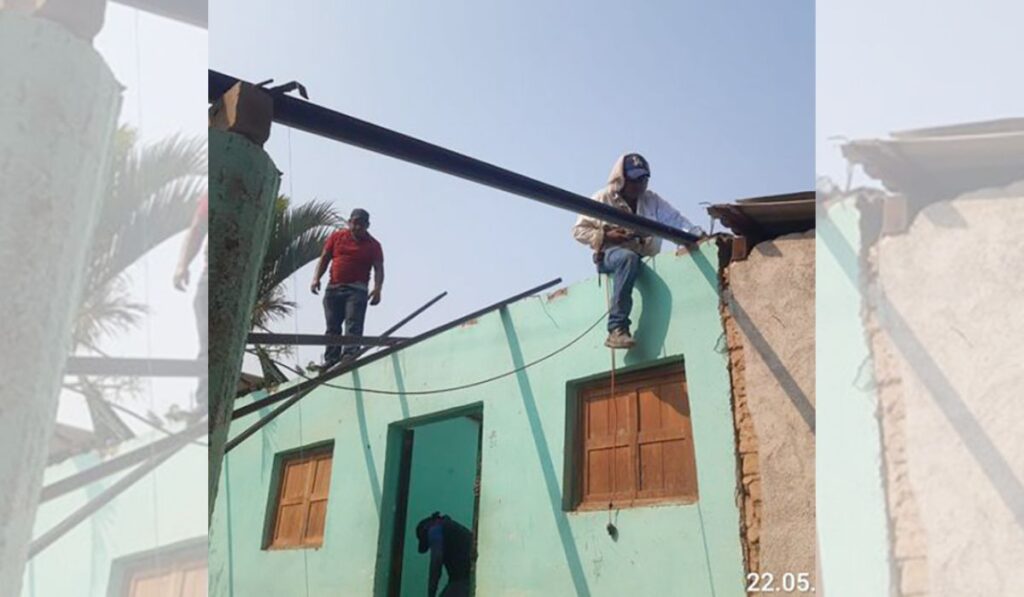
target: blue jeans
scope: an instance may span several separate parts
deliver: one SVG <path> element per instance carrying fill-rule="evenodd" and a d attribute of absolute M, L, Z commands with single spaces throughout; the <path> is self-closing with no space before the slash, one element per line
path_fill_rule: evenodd
<path fill-rule="evenodd" d="M 614 246 L 605 250 L 603 259 L 599 266 L 599 272 L 612 276 L 612 295 L 607 327 L 610 332 L 620 328 L 628 331 L 631 324 L 629 317 L 633 304 L 632 293 L 637 276 L 640 270 L 641 260 L 640 255 L 633 251 L 619 246 Z"/>
<path fill-rule="evenodd" d="M 325 314 L 327 335 L 341 335 L 362 336 L 368 299 L 368 290 L 353 286 L 344 285 L 334 288 L 326 288 L 323 300 Z M 361 347 L 354 345 L 344 346 L 344 352 L 341 346 L 327 346 L 324 355 L 324 364 L 331 364 L 340 360 L 343 355 L 355 355 Z"/>
<path fill-rule="evenodd" d="M 196 392 L 197 407 L 201 412 L 206 412 L 208 408 L 208 294 L 209 287 L 208 278 L 208 271 L 205 267 L 198 283 L 193 305 L 200 347 L 197 358 L 200 362 L 200 374 Z"/>

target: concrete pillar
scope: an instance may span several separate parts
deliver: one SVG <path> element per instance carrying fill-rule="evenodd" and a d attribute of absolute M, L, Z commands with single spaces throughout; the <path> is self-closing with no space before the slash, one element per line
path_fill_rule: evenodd
<path fill-rule="evenodd" d="M 5 283 L 0 308 L 4 328 L 0 346 L 0 370 L 6 382 L 0 385 L 0 475 L 5 489 L 0 492 L 0 586 L 5 594 L 18 596 L 56 413 L 63 367 L 70 348 L 70 336 L 83 285 L 83 275 L 104 188 L 121 101 L 121 88 L 101 56 L 92 47 L 55 23 L 6 11 L 0 13 L 0 214 L 0 279 Z"/>
<path fill-rule="evenodd" d="M 257 285 L 258 274 L 270 235 L 274 206 L 280 183 L 280 174 L 271 159 L 262 148 L 241 135 L 210 128 L 209 133 L 209 324 L 209 395 L 210 399 L 209 498 L 209 515 L 212 520 L 225 444 L 227 440 L 236 387 L 239 378 Z"/>

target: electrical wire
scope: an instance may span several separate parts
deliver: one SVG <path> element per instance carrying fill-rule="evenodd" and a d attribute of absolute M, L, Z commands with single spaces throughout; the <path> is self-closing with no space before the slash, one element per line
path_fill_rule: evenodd
<path fill-rule="evenodd" d="M 603 321 L 607 315 L 607 310 L 592 324 L 583 332 L 565 345 L 546 355 L 514 369 L 477 381 L 461 385 L 429 390 L 399 391 L 353 387 L 334 384 L 323 381 L 317 384 L 337 389 L 375 394 L 399 396 L 407 396 L 428 395 L 453 392 L 480 386 L 516 374 L 553 357 L 566 350 L 581 340 Z M 276 360 L 271 359 L 277 364 L 307 380 L 316 381 L 316 377 L 309 377 L 302 371 Z"/>

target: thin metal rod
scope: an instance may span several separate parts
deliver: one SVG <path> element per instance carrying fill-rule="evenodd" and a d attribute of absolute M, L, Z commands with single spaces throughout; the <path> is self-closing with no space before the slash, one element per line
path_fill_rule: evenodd
<path fill-rule="evenodd" d="M 149 458 L 155 453 L 167 450 L 174 451 L 207 432 L 207 425 L 204 421 L 173 435 L 155 441 L 85 470 L 47 485 L 42 488 L 39 500 L 41 504 L 71 492 L 144 461 Z"/>
<path fill-rule="evenodd" d="M 254 434 L 264 426 L 289 408 L 306 394 L 314 388 L 310 387 L 307 391 L 297 393 L 272 411 L 265 417 L 261 419 L 227 442 L 225 449 L 225 455 L 246 439 Z M 447 295 L 447 290 L 435 297 L 386 330 L 381 337 L 389 337 L 393 333 Z M 368 348 L 363 348 L 357 353 L 356 358 L 365 353 Z"/>
<path fill-rule="evenodd" d="M 355 146 L 475 182 L 556 207 L 679 243 L 690 243 L 699 240 L 696 236 L 650 219 L 634 215 L 585 197 L 447 149 L 352 117 L 294 97 L 281 94 L 272 94 L 274 102 L 274 121 L 289 127 Z M 217 99 L 240 80 L 210 69 L 208 88 L 210 102 Z"/>
<path fill-rule="evenodd" d="M 414 337 L 401 345 L 387 348 L 366 357 L 325 372 L 316 378 L 289 387 L 234 411 L 231 419 L 234 420 L 281 401 L 288 397 L 316 386 L 323 382 L 335 378 L 442 333 L 511 303 L 538 293 L 561 282 L 561 277 L 548 282 L 443 324 Z"/>
<path fill-rule="evenodd" d="M 249 333 L 247 343 L 251 344 L 290 345 L 317 346 L 339 346 L 350 345 L 373 346 L 391 346 L 399 344 L 408 340 L 408 338 L 394 338 L 379 336 L 328 335 L 300 334 L 257 333 Z"/>
<path fill-rule="evenodd" d="M 184 444 L 173 449 L 169 449 L 152 457 L 149 461 L 139 466 L 87 502 L 51 529 L 32 542 L 29 548 L 28 559 L 32 558 L 51 545 L 93 514 L 144 477 L 176 453 Z"/>
<path fill-rule="evenodd" d="M 397 331 L 407 323 L 428 309 L 442 299 L 447 296 L 448 292 L 444 291 L 408 315 L 381 334 L 381 337 L 390 337 L 390 334 Z"/>
<path fill-rule="evenodd" d="M 198 377 L 205 372 L 206 362 L 200 360 L 149 358 L 99 357 L 91 356 L 69 356 L 63 374 L 68 375 L 125 376 L 130 377 Z"/>

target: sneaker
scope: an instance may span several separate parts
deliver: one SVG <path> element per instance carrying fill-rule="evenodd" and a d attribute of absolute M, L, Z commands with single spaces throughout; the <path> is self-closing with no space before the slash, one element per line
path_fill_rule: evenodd
<path fill-rule="evenodd" d="M 605 342 L 605 346 L 614 349 L 629 349 L 635 346 L 635 341 L 630 335 L 628 330 L 620 328 L 611 332 Z"/>

